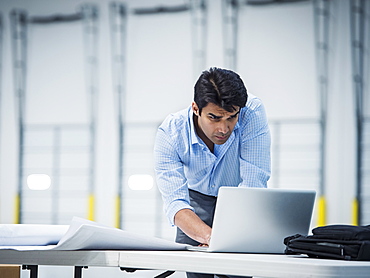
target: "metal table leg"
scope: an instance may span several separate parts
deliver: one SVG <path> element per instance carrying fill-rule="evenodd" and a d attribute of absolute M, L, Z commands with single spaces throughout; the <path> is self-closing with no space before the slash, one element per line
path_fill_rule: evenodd
<path fill-rule="evenodd" d="M 165 278 L 173 274 L 174 273 L 176 272 L 174 271 L 165 271 L 165 272 L 158 275 L 153 278 Z"/>
<path fill-rule="evenodd" d="M 85 268 L 89 268 L 86 266 L 75 266 L 74 274 L 74 278 L 82 278 L 82 269 Z"/>
<path fill-rule="evenodd" d="M 22 265 L 22 269 L 25 270 L 29 270 L 30 272 L 30 278 L 37 278 L 38 274 L 38 265 Z"/>

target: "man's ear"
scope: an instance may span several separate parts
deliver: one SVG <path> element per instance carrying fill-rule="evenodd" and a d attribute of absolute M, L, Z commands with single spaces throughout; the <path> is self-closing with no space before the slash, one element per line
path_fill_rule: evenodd
<path fill-rule="evenodd" d="M 198 116 L 199 116 L 199 109 L 196 103 L 194 102 L 192 102 L 192 109 L 195 115 Z"/>

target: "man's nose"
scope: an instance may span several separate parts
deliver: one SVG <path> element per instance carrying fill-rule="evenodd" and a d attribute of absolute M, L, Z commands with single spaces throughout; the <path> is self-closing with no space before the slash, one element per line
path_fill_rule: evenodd
<path fill-rule="evenodd" d="M 218 130 L 217 130 L 218 132 L 223 134 L 227 134 L 229 130 L 228 123 L 225 121 L 220 121 L 218 125 Z"/>

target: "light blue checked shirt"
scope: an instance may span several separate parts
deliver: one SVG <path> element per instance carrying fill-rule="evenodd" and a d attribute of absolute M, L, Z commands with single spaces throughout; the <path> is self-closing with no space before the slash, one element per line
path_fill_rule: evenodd
<path fill-rule="evenodd" d="M 229 139 L 222 145 L 214 145 L 214 153 L 212 153 L 202 140 L 197 136 L 193 122 L 193 113 L 191 107 L 168 116 L 158 129 L 155 142 L 154 153 L 157 184 L 163 198 L 165 212 L 171 224 L 174 225 L 174 216 L 180 209 L 193 209 L 190 205 L 188 188 L 208 195 L 217 196 L 220 186 L 266 187 L 270 174 L 270 134 L 264 107 L 261 101 L 256 97 L 249 94 L 248 103 L 241 109 L 238 121 Z"/>

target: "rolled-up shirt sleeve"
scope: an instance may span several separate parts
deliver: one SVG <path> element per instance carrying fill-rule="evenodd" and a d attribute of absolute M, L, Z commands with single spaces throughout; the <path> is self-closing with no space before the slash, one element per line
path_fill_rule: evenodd
<path fill-rule="evenodd" d="M 187 180 L 184 173 L 184 166 L 174 146 L 175 143 L 171 140 L 171 136 L 168 134 L 160 127 L 157 132 L 155 142 L 154 152 L 155 164 L 155 169 L 158 187 L 161 193 L 164 204 L 164 210 L 171 224 L 174 225 L 174 217 L 177 212 L 183 209 L 193 209 L 190 205 Z"/>

